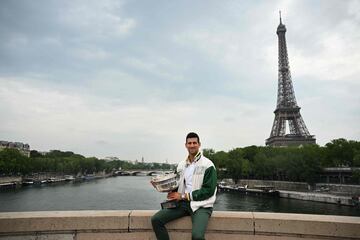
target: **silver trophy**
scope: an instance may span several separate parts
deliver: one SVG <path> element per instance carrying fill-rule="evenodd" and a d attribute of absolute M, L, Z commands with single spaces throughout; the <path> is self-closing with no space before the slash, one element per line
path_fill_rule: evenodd
<path fill-rule="evenodd" d="M 158 192 L 169 192 L 173 191 L 177 189 L 179 185 L 179 175 L 178 175 L 174 173 L 170 173 L 172 174 L 160 175 L 156 176 L 151 179 L 151 181 L 153 185 Z M 177 207 L 177 200 L 167 200 L 161 203 L 161 207 L 162 209 L 167 208 L 173 208 Z"/>

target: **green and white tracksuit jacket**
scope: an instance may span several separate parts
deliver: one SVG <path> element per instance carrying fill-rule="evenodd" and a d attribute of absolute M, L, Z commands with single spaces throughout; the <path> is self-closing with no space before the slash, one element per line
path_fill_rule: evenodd
<path fill-rule="evenodd" d="M 190 194 L 190 205 L 193 212 L 194 212 L 201 207 L 206 208 L 213 207 L 215 200 L 216 200 L 217 180 L 216 170 L 214 164 L 209 159 L 205 157 L 200 152 L 194 157 L 194 162 L 195 166 L 192 178 L 192 191 Z M 177 172 L 180 176 L 179 183 L 178 192 L 184 195 L 185 191 L 185 182 L 184 171 L 186 167 L 190 165 L 188 158 L 179 163 L 177 167 Z"/>

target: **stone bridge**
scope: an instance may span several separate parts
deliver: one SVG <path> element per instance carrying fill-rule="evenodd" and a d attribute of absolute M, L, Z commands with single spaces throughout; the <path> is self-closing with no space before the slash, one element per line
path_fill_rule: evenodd
<path fill-rule="evenodd" d="M 56 240 L 118 240 L 123 239 L 127 240 L 141 239 L 156 240 L 149 220 L 156 211 L 131 210 L 127 211 L 53 211 L 0 213 L 0 240 L 43 240 L 47 239 Z M 291 240 L 350 239 L 360 239 L 360 217 L 320 215 L 253 212 L 241 212 L 215 211 L 209 222 L 206 234 L 206 239 L 211 240 L 219 239 L 233 240 L 237 239 L 248 240 Z M 167 225 L 171 239 L 178 240 L 191 239 L 191 217 L 185 217 L 172 222 Z"/>

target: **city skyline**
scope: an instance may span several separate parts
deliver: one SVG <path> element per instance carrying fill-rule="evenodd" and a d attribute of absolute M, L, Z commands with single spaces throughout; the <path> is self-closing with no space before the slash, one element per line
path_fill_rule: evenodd
<path fill-rule="evenodd" d="M 29 143 L 32 149 L 43 151 L 57 149 L 100 158 L 110 156 L 133 160 L 144 157 L 147 162 L 164 162 L 175 163 L 187 156 L 184 144 L 186 134 L 191 131 L 199 133 L 203 147 L 227 151 L 233 148 L 254 145 L 265 145 L 264 141 L 269 135 L 273 120 L 277 89 L 277 40 L 276 29 L 279 23 L 278 11 L 282 10 L 282 19 L 287 28 L 287 44 L 293 83 L 308 129 L 316 135 L 317 143 L 321 145 L 340 137 L 356 140 L 360 139 L 360 95 L 360 67 L 360 1 L 229 1 L 222 3 L 216 1 L 196 2 L 185 1 L 173 3 L 167 2 L 109 1 L 74 1 L 68 2 L 46 1 L 1 1 L 0 6 L 0 35 L 3 40 L 0 44 L 0 109 L 1 113 L 0 140 Z"/>

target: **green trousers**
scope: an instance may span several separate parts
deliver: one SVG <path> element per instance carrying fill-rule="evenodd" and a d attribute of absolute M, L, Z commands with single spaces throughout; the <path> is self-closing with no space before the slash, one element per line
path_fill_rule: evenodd
<path fill-rule="evenodd" d="M 151 219 L 153 229 L 158 240 L 169 240 L 169 236 L 165 224 L 173 220 L 180 218 L 184 216 L 191 216 L 192 224 L 192 240 L 204 240 L 204 237 L 208 222 L 214 208 L 200 208 L 193 213 L 190 206 L 190 202 L 186 201 L 179 201 L 179 207 L 172 209 L 163 209 L 157 212 Z"/>

